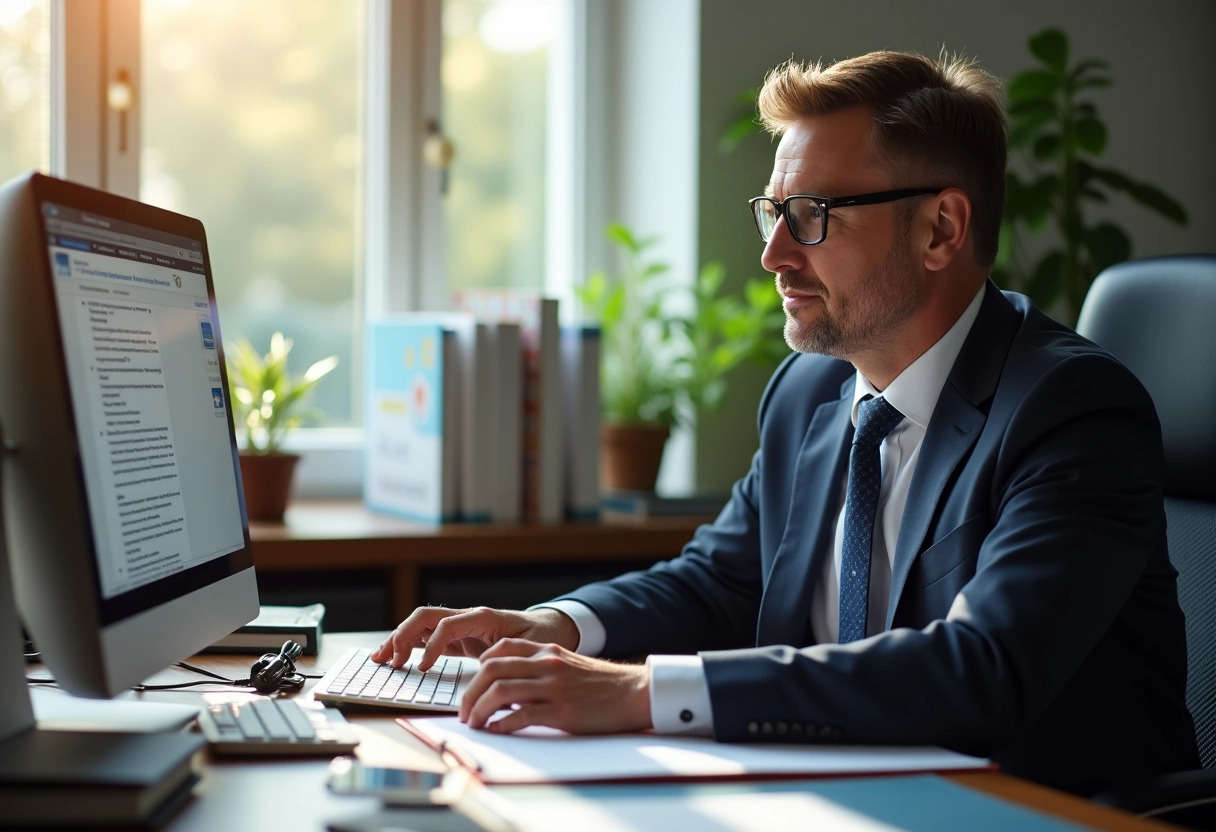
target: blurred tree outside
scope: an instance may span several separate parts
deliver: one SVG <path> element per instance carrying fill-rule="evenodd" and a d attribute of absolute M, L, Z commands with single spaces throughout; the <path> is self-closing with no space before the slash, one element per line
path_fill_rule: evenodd
<path fill-rule="evenodd" d="M 258 4 L 228 0 L 143 0 L 141 199 L 201 219 L 206 228 L 224 341 L 232 345 L 240 335 L 263 344 L 279 329 L 295 340 L 299 370 L 332 353 L 341 357 L 333 378 L 317 390 L 314 404 L 325 413 L 324 427 L 350 425 L 357 421 L 359 363 L 355 352 L 360 316 L 355 302 L 361 153 L 362 4 L 341 0 L 259 0 Z"/>
<path fill-rule="evenodd" d="M 488 287 L 540 291 L 544 286 L 548 43 L 555 34 L 559 10 L 556 0 L 445 0 L 443 8 L 442 87 L 443 132 L 456 146 L 444 201 L 446 262 L 449 287 L 453 290 Z"/>
<path fill-rule="evenodd" d="M 0 183 L 30 169 L 49 171 L 50 79 L 50 0 L 0 0 Z"/>

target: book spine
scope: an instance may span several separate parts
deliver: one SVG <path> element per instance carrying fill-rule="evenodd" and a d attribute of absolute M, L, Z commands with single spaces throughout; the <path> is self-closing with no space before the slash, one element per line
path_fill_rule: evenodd
<path fill-rule="evenodd" d="M 562 338 L 563 390 L 565 421 L 565 515 L 572 519 L 593 519 L 599 516 L 600 390 L 599 362 L 600 358 L 600 330 L 596 327 L 565 327 Z"/>

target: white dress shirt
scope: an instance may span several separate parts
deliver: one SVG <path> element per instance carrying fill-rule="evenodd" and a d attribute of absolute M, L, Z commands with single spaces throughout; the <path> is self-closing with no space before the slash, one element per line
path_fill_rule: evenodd
<path fill-rule="evenodd" d="M 881 392 L 857 372 L 851 417 L 856 427 L 858 403 L 866 396 L 882 396 L 905 417 L 880 445 L 882 483 L 873 538 L 866 635 L 878 634 L 884 630 L 890 589 L 891 572 L 900 524 L 921 445 L 931 416 L 947 377 L 977 316 L 985 290 L 983 286 L 952 327 Z M 708 686 L 700 656 L 649 656 L 651 716 L 655 732 L 712 735 L 712 716 Z M 840 483 L 831 549 L 812 598 L 809 614 L 814 637 L 818 643 L 834 642 L 838 639 L 839 577 L 842 549 L 846 481 Z M 598 656 L 606 642 L 606 630 L 591 608 L 577 601 L 561 600 L 538 606 L 558 609 L 573 619 L 580 633 L 579 654 Z"/>

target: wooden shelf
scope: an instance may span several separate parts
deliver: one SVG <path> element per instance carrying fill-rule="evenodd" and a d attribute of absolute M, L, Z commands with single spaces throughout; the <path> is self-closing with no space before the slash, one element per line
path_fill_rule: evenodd
<path fill-rule="evenodd" d="M 513 564 L 518 563 L 594 563 L 600 561 L 636 560 L 642 565 L 677 556 L 698 525 L 713 519 L 704 517 L 664 517 L 631 524 L 611 524 L 592 521 L 554 524 L 420 524 L 374 513 L 356 501 L 301 501 L 289 508 L 283 524 L 250 523 L 255 568 L 263 572 L 341 569 L 382 569 L 388 573 L 392 614 L 399 621 L 417 605 L 418 568 L 432 566 Z"/>

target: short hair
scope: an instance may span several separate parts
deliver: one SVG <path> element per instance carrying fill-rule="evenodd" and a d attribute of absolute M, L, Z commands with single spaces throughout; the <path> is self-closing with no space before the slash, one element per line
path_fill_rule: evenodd
<path fill-rule="evenodd" d="M 826 114 L 861 104 L 874 110 L 872 134 L 880 168 L 891 177 L 894 187 L 949 186 L 962 188 L 972 202 L 972 234 L 977 262 L 990 267 L 995 261 L 1004 202 L 1007 152 L 1007 124 L 1003 106 L 1004 93 L 1001 81 L 965 58 L 942 55 L 937 61 L 918 54 L 889 51 L 879 51 L 831 64 L 789 62 L 769 72 L 758 98 L 760 119 L 765 129 L 778 136 L 804 116 Z"/>

